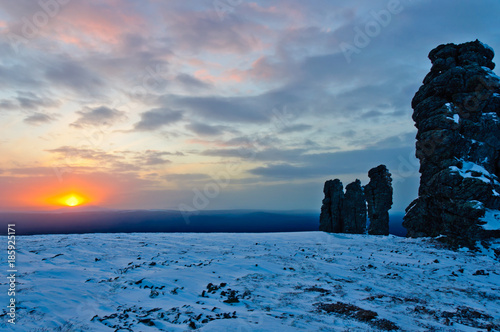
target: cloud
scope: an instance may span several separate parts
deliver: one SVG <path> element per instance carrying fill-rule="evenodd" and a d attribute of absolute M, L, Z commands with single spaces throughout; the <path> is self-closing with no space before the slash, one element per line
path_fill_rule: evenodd
<path fill-rule="evenodd" d="M 416 142 L 416 130 L 411 132 L 410 132 L 392 136 L 383 139 L 375 143 L 371 144 L 367 144 L 367 149 L 377 149 L 394 148 L 410 146 Z"/>
<path fill-rule="evenodd" d="M 35 93 L 23 91 L 17 91 L 17 97 L 10 99 L 6 99 L 0 100 L 0 109 L 11 110 L 37 110 L 41 108 L 54 108 L 59 106 L 60 102 L 49 98 L 37 96 Z"/>
<path fill-rule="evenodd" d="M 139 131 L 152 131 L 160 128 L 164 126 L 172 124 L 182 120 L 184 114 L 180 111 L 174 110 L 166 108 L 157 108 L 148 111 L 141 114 L 141 120 L 134 125 L 134 130 Z"/>
<path fill-rule="evenodd" d="M 18 168 L 14 168 L 6 170 L 10 173 L 10 174 L 20 176 L 44 177 L 51 176 L 55 176 L 56 174 L 53 168 L 49 167 L 22 167 Z"/>
<path fill-rule="evenodd" d="M 63 146 L 58 148 L 46 150 L 46 151 L 57 155 L 57 160 L 54 164 L 55 168 L 60 168 L 64 170 L 87 172 L 101 171 L 105 170 L 116 174 L 120 173 L 139 172 L 148 170 L 153 167 L 162 166 L 172 163 L 172 161 L 163 157 L 168 156 L 184 156 L 179 152 L 174 153 L 163 151 L 150 150 L 142 151 L 112 151 L 108 152 L 100 149 L 96 149 L 85 147 L 79 147 Z M 89 165 L 89 160 L 91 165 L 82 168 L 80 165 Z"/>
<path fill-rule="evenodd" d="M 189 110 L 193 113 L 205 119 L 223 122 L 258 123 L 268 122 L 270 116 L 266 114 L 271 111 L 266 109 L 264 105 L 254 98 L 240 97 L 219 97 L 215 96 L 203 97 L 192 96 L 188 97 L 184 96 L 165 96 L 163 99 L 164 104 L 173 103 L 181 108 Z"/>
<path fill-rule="evenodd" d="M 283 179 L 298 178 L 316 176 L 324 175 L 322 171 L 318 171 L 318 170 L 311 167 L 300 167 L 287 164 L 276 164 L 270 166 L 262 167 L 258 167 L 250 170 L 250 174 L 257 175 L 269 178 Z"/>
<path fill-rule="evenodd" d="M 30 88 L 35 88 L 39 89 L 43 85 L 43 81 L 41 79 L 37 74 L 37 70 L 32 67 L 35 63 L 24 62 L 26 63 L 19 64 L 15 63 L 7 65 L 3 64 L 0 64 L 0 77 L 2 78 L 0 81 L 0 87 L 5 88 L 3 89 L 10 88 L 10 89 L 15 88 L 23 89 Z M 1 43 L 1 38 L 2 36 L 0 32 L 0 48 L 9 47 L 11 43 Z M 15 54 L 12 54 L 12 58 L 15 58 Z M 7 55 L 6 58 L 10 58 Z"/>
<path fill-rule="evenodd" d="M 304 149 L 283 149 L 273 148 L 259 149 L 257 146 L 252 145 L 248 146 L 242 146 L 239 148 L 233 149 L 211 149 L 201 152 L 201 155 L 228 158 L 235 158 L 244 159 L 252 161 L 257 161 L 272 162 L 283 161 L 292 162 L 300 160 L 308 150 Z"/>
<path fill-rule="evenodd" d="M 0 100 L 0 109 L 5 110 L 11 110 L 18 109 L 19 107 L 19 105 L 17 103 L 12 101 L 13 100 L 9 100 L 3 99 L 5 100 Z"/>
<path fill-rule="evenodd" d="M 313 126 L 306 124 L 294 124 L 296 125 L 284 126 L 285 127 L 280 130 L 280 133 L 289 134 L 287 133 L 302 132 L 307 131 L 313 128 Z"/>
<path fill-rule="evenodd" d="M 243 136 L 235 137 L 223 142 L 219 145 L 226 146 L 252 147 L 268 148 L 277 146 L 283 142 L 283 141 L 274 134 L 270 132 L 269 134 L 261 135 Z"/>
<path fill-rule="evenodd" d="M 343 174 L 353 174 L 366 173 L 373 167 L 383 164 L 387 165 L 389 169 L 393 171 L 393 175 L 399 175 L 402 165 L 409 156 L 413 155 L 414 146 L 406 146 L 397 148 L 375 149 L 371 148 L 367 149 L 327 153 L 308 154 L 302 153 L 286 163 L 276 161 L 265 166 L 253 168 L 248 173 L 260 176 L 267 178 L 294 179 L 320 177 L 324 178 L 329 177 L 336 177 Z M 413 176 L 418 173 L 418 168 L 412 167 L 411 172 Z M 407 167 L 407 162 L 403 167 Z"/>
<path fill-rule="evenodd" d="M 51 84 L 55 84 L 61 88 L 70 88 L 75 92 L 81 95 L 98 95 L 102 94 L 105 83 L 98 75 L 93 72 L 92 68 L 85 65 L 85 63 L 80 63 L 66 56 L 60 56 L 51 60 L 53 61 L 46 66 L 45 74 L 45 78 L 49 80 Z"/>
<path fill-rule="evenodd" d="M 45 150 L 45 151 L 59 155 L 61 161 L 63 161 L 67 164 L 79 163 L 79 159 L 83 159 L 90 160 L 101 163 L 100 165 L 103 166 L 107 163 L 119 162 L 124 157 L 117 155 L 113 154 L 103 151 L 99 149 L 95 149 L 80 147 L 63 146 L 58 148 Z"/>
<path fill-rule="evenodd" d="M 126 160 L 134 161 L 134 166 L 133 170 L 139 170 L 138 166 L 151 166 L 171 163 L 171 161 L 162 157 L 167 156 L 184 156 L 184 154 L 180 152 L 173 153 L 164 151 L 148 150 L 139 152 L 135 151 L 118 151 L 106 152 L 102 150 L 83 147 L 62 146 L 58 148 L 46 150 L 48 152 L 60 155 L 60 160 L 66 161 L 68 163 L 78 163 L 79 159 L 93 160 L 100 163 L 100 166 L 104 166 L 108 165 L 122 169 L 128 166 L 131 170 L 132 164 Z"/>
<path fill-rule="evenodd" d="M 25 118 L 23 121 L 31 125 L 39 125 L 48 123 L 52 122 L 56 120 L 57 116 L 52 114 L 46 114 L 37 112 Z"/>
<path fill-rule="evenodd" d="M 89 108 L 87 107 L 83 110 L 75 112 L 81 116 L 74 122 L 69 125 L 73 127 L 80 128 L 87 126 L 110 126 L 117 122 L 122 121 L 127 119 L 125 112 L 119 111 L 118 110 L 109 108 L 105 106 L 101 106 L 96 108 Z"/>
<path fill-rule="evenodd" d="M 186 126 L 186 128 L 190 130 L 196 134 L 202 136 L 217 136 L 222 134 L 227 131 L 230 132 L 235 132 L 235 130 L 233 130 L 229 127 L 220 125 L 209 125 L 204 123 L 196 122 L 192 122 L 192 123 Z"/>
<path fill-rule="evenodd" d="M 165 179 L 170 182 L 190 183 L 194 182 L 203 181 L 211 179 L 209 175 L 201 173 L 186 173 L 182 174 L 172 173 L 164 176 Z"/>
<path fill-rule="evenodd" d="M 146 166 L 150 166 L 163 165 L 171 163 L 171 161 L 167 159 L 164 159 L 163 156 L 168 155 L 172 155 L 172 153 L 166 152 L 148 150 L 136 157 L 135 160 L 141 164 Z"/>
<path fill-rule="evenodd" d="M 200 11 L 191 9 L 179 10 L 164 9 L 163 13 L 165 21 L 169 21 L 169 31 L 174 42 L 178 49 L 192 53 L 204 52 L 221 53 L 234 53 L 243 54 L 248 53 L 260 47 L 260 41 L 247 32 L 251 31 L 255 34 L 262 33 L 267 30 L 263 24 L 247 20 L 243 17 L 227 17 L 222 21 L 215 11 L 211 10 Z"/>
<path fill-rule="evenodd" d="M 202 81 L 188 74 L 183 73 L 176 75 L 176 81 L 182 85 L 182 86 L 188 90 L 200 90 L 212 88 L 212 85 L 208 83 Z"/>

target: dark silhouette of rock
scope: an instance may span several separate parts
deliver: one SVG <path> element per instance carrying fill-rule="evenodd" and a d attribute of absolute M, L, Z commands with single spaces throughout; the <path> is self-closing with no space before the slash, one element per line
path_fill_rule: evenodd
<path fill-rule="evenodd" d="M 368 206 L 368 215 L 370 222 L 368 230 L 368 234 L 375 235 L 389 235 L 389 211 L 393 203 L 393 192 L 391 175 L 385 165 L 379 165 L 379 166 L 371 169 L 368 173 L 370 180 L 369 184 L 364 187 L 364 192 Z"/>
<path fill-rule="evenodd" d="M 324 190 L 323 190 L 325 197 L 322 202 L 323 204 L 321 208 L 320 221 L 320 231 L 331 232 L 338 233 L 342 231 L 343 223 L 342 224 L 341 212 L 344 198 L 343 183 L 338 179 L 325 181 Z"/>
<path fill-rule="evenodd" d="M 342 233 L 360 234 L 364 234 L 366 229 L 367 213 L 366 202 L 360 180 L 356 179 L 356 181 L 347 185 L 341 213 L 343 224 Z"/>
<path fill-rule="evenodd" d="M 452 44 L 441 45 L 430 52 L 429 57 L 432 63 L 432 67 L 412 101 L 413 119 L 418 130 L 416 148 L 416 156 L 420 161 L 420 177 L 419 197 L 407 207 L 403 225 L 407 228 L 409 237 L 445 235 L 444 240 L 453 245 L 461 245 L 474 246 L 476 240 L 491 236 L 500 236 L 498 228 L 500 211 L 500 183 L 498 177 L 500 173 L 500 79 L 491 71 L 495 66 L 492 60 L 494 56 L 494 51 L 477 40 L 459 45 Z"/>

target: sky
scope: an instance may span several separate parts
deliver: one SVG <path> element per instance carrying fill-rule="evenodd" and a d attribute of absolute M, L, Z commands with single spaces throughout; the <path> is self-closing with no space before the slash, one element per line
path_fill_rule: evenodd
<path fill-rule="evenodd" d="M 417 195 L 419 176 L 414 150 L 416 129 L 411 118 L 411 100 L 431 66 L 427 56 L 430 50 L 442 43 L 460 43 L 478 39 L 500 51 L 499 0 L 471 1 L 380 0 L 348 1 L 322 0 L 311 1 L 289 0 L 254 1 L 238 0 L 169 1 L 93 0 L 0 0 L 0 210 L 42 210 L 60 207 L 70 197 L 86 204 L 116 209 L 175 209 L 185 211 L 225 209 L 296 210 L 320 210 L 324 181 L 339 177 L 345 185 L 359 178 L 364 186 L 368 181 L 367 170 L 384 163 L 392 173 L 394 189 L 393 211 L 402 211 Z"/>

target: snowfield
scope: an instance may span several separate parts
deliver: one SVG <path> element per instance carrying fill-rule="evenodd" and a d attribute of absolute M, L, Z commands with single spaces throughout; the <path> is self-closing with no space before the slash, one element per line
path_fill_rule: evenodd
<path fill-rule="evenodd" d="M 302 232 L 297 233 L 233 234 L 196 234 L 192 233 L 47 235 L 17 236 L 17 306 L 15 326 L 7 323 L 7 279 L 2 277 L 0 330 L 5 331 L 210 331 L 381 331 L 388 330 L 421 331 L 500 331 L 500 240 L 495 240 L 478 252 L 446 250 L 433 239 L 410 239 L 393 237 Z M 0 263 L 7 270 L 7 256 L 3 254 Z"/>

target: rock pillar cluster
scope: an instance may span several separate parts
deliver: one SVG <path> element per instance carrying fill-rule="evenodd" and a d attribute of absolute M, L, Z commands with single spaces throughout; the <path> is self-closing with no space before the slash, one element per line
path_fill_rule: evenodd
<path fill-rule="evenodd" d="M 348 184 L 344 193 L 342 182 L 338 179 L 325 181 L 324 192 L 325 196 L 321 209 L 319 230 L 327 232 L 340 233 L 362 234 L 366 234 L 367 212 L 370 219 L 370 226 L 368 230 L 368 234 L 381 235 L 389 235 L 389 217 L 388 212 L 392 205 L 392 187 L 390 174 L 385 165 L 381 165 L 369 171 L 370 182 L 367 186 L 363 187 L 358 179 L 352 183 Z"/>

